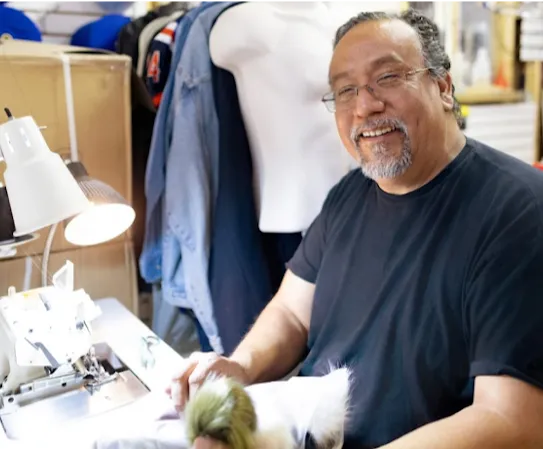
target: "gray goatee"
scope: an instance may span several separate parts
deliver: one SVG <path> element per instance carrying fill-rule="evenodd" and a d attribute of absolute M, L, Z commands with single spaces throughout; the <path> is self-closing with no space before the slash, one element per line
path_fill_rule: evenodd
<path fill-rule="evenodd" d="M 410 141 L 407 132 L 407 127 L 403 122 L 397 119 L 375 119 L 367 122 L 351 129 L 350 137 L 357 150 L 359 163 L 361 170 L 366 177 L 374 180 L 380 178 L 392 178 L 400 176 L 408 169 L 412 162 L 412 154 Z M 403 133 L 404 137 L 400 155 L 392 155 L 386 145 L 381 143 L 371 145 L 371 151 L 374 157 L 371 161 L 365 157 L 358 144 L 359 137 L 363 131 L 378 128 L 385 128 L 392 127 Z"/>

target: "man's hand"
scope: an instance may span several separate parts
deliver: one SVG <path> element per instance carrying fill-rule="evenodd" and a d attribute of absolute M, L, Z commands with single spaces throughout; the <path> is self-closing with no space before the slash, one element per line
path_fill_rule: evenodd
<path fill-rule="evenodd" d="M 179 371 L 172 377 L 172 385 L 165 391 L 169 395 L 178 411 L 183 410 L 191 394 L 201 385 L 208 375 L 213 373 L 233 378 L 243 384 L 248 384 L 248 377 L 244 368 L 239 363 L 211 352 L 207 353 L 195 352 L 187 359 Z"/>
<path fill-rule="evenodd" d="M 198 437 L 196 439 L 192 449 L 231 449 L 225 444 L 219 441 L 214 440 L 210 438 Z"/>

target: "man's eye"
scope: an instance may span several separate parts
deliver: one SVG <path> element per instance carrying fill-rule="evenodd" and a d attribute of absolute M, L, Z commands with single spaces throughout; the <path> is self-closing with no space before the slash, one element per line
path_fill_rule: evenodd
<path fill-rule="evenodd" d="M 353 96 L 354 92 L 354 87 L 350 86 L 339 89 L 337 92 L 337 99 L 341 100 L 345 100 L 350 98 Z"/>
<path fill-rule="evenodd" d="M 400 74 L 396 73 L 389 73 L 379 77 L 376 81 L 378 85 L 383 86 L 387 86 L 396 84 L 400 82 L 401 78 Z"/>

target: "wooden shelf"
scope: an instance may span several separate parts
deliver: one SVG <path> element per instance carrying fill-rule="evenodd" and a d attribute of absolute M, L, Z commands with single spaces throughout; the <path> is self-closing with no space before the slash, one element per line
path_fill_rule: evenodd
<path fill-rule="evenodd" d="M 517 91 L 513 90 L 505 89 L 495 86 L 482 86 L 480 87 L 471 87 L 455 95 L 459 103 L 463 105 L 484 104 L 509 103 L 525 101 L 526 93 L 522 90 Z"/>

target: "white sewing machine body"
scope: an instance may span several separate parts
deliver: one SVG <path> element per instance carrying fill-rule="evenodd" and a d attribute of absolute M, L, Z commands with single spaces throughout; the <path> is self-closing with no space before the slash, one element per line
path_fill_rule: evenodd
<path fill-rule="evenodd" d="M 0 421 L 8 438 L 15 440 L 22 439 L 28 432 L 60 425 L 70 420 L 85 418 L 128 403 L 149 392 L 144 384 L 127 368 L 106 343 L 93 344 L 91 322 L 101 314 L 101 310 L 84 291 L 73 289 L 73 263 L 68 263 L 52 277 L 54 285 L 18 293 L 13 288 L 9 289 L 8 295 L 0 298 Z"/>

